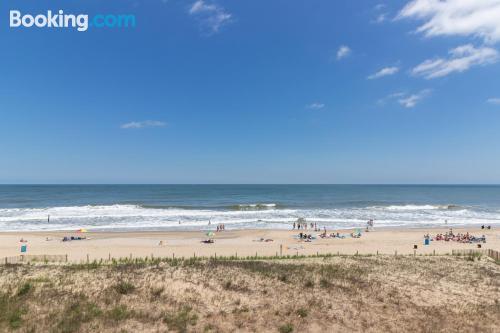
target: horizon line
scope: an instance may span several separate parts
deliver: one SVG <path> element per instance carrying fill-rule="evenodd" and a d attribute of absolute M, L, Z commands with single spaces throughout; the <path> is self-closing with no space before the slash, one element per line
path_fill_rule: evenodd
<path fill-rule="evenodd" d="M 243 186 L 241 185 L 250 186 L 284 186 L 297 185 L 308 186 L 312 185 L 317 186 L 500 186 L 500 183 L 0 183 L 0 186 Z"/>

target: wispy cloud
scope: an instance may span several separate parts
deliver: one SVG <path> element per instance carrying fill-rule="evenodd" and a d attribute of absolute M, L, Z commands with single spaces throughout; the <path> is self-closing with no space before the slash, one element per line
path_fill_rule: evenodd
<path fill-rule="evenodd" d="M 198 0 L 192 4 L 189 10 L 189 14 L 197 18 L 204 29 L 208 29 L 208 32 L 211 34 L 219 32 L 220 28 L 228 23 L 232 21 L 232 14 L 219 5 L 214 2 L 207 2 L 203 0 Z"/>
<path fill-rule="evenodd" d="M 451 36 L 455 35 L 479 37 L 488 43 L 494 43 L 500 41 L 500 0 L 412 0 L 398 14 L 396 19 L 409 18 L 419 19 L 425 22 L 417 28 L 417 32 L 422 33 L 428 37 L 446 35 Z"/>
<path fill-rule="evenodd" d="M 121 125 L 120 128 L 125 129 L 140 129 L 150 127 L 165 127 L 167 124 L 165 122 L 159 121 L 145 120 L 147 121 L 141 121 L 137 122 L 135 121 L 127 123 Z"/>
<path fill-rule="evenodd" d="M 500 98 L 496 97 L 492 98 L 487 99 L 487 103 L 496 105 L 500 105 Z"/>
<path fill-rule="evenodd" d="M 425 89 L 415 93 L 399 92 L 393 93 L 377 101 L 378 105 L 383 105 L 390 101 L 394 101 L 406 108 L 412 108 L 416 106 L 422 100 L 430 95 L 432 91 L 429 89 Z"/>
<path fill-rule="evenodd" d="M 385 11 L 386 5 L 381 3 L 374 6 L 373 11 L 375 12 L 376 16 L 376 18 L 371 21 L 374 23 L 382 23 L 386 21 L 388 16 L 388 15 Z"/>
<path fill-rule="evenodd" d="M 341 45 L 337 51 L 336 56 L 337 60 L 343 59 L 344 58 L 350 55 L 352 51 L 348 46 L 344 45 Z"/>
<path fill-rule="evenodd" d="M 380 15 L 379 13 L 373 22 L 377 23 L 381 23 L 385 21 L 386 21 L 387 17 L 387 14 L 385 13 L 381 13 Z"/>
<path fill-rule="evenodd" d="M 399 71 L 399 67 L 393 66 L 391 67 L 386 67 L 381 69 L 375 73 L 367 77 L 367 78 L 371 80 L 380 78 L 386 76 L 394 75 L 395 74 Z"/>
<path fill-rule="evenodd" d="M 470 44 L 466 44 L 450 50 L 449 52 L 450 56 L 447 58 L 442 58 L 428 59 L 412 69 L 411 74 L 418 76 L 422 76 L 427 79 L 431 79 L 445 76 L 455 72 L 463 72 L 474 66 L 490 64 L 497 62 L 499 59 L 499 54 L 497 50 L 489 47 L 482 47 L 476 48 Z"/>
<path fill-rule="evenodd" d="M 322 109 L 326 106 L 325 105 L 324 103 L 315 102 L 307 105 L 306 104 L 306 108 L 309 109 L 317 110 Z"/>
<path fill-rule="evenodd" d="M 406 108 L 412 108 L 416 106 L 420 101 L 428 96 L 431 92 L 432 91 L 428 89 L 424 89 L 417 93 L 413 94 L 407 95 L 398 99 L 399 104 Z"/>

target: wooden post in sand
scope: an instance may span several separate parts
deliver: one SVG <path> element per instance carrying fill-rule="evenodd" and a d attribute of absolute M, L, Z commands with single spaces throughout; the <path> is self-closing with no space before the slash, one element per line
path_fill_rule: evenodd
<path fill-rule="evenodd" d="M 377 249 L 376 254 L 378 257 L 379 252 Z"/>
<path fill-rule="evenodd" d="M 174 261 L 175 257 L 175 253 L 172 253 L 172 258 Z"/>
<path fill-rule="evenodd" d="M 433 251 L 433 256 L 435 256 L 435 248 Z"/>
<path fill-rule="evenodd" d="M 89 254 L 87 254 L 87 264 L 89 264 Z"/>
<path fill-rule="evenodd" d="M 68 262 L 68 254 L 66 254 L 65 257 L 65 261 Z"/>
<path fill-rule="evenodd" d="M 282 256 L 282 252 L 283 246 L 284 245 L 280 244 L 280 256 Z"/>
<path fill-rule="evenodd" d="M 108 261 L 111 261 L 111 255 L 112 254 L 108 253 Z"/>

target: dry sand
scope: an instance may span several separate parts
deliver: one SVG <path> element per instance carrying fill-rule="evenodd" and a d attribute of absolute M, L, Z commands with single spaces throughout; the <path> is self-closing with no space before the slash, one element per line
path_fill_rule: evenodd
<path fill-rule="evenodd" d="M 228 256 L 237 254 L 239 256 L 271 256 L 282 253 L 283 255 L 340 253 L 345 254 L 373 254 L 377 253 L 384 254 L 414 254 L 414 245 L 418 245 L 417 254 L 427 254 L 432 253 L 441 254 L 450 253 L 455 249 L 477 249 L 477 244 L 466 244 L 454 242 L 434 241 L 428 246 L 423 246 L 423 235 L 428 233 L 432 235 L 445 232 L 450 229 L 406 229 L 400 228 L 396 229 L 378 229 L 372 232 L 365 233 L 358 239 L 348 237 L 344 239 L 318 239 L 308 243 L 294 238 L 298 231 L 270 230 L 240 230 L 215 233 L 215 244 L 202 244 L 202 240 L 208 238 L 202 231 L 124 232 L 95 232 L 81 233 L 64 231 L 52 232 L 30 232 L 0 233 L 0 258 L 20 255 L 20 238 L 27 239 L 28 255 L 68 255 L 68 261 L 85 261 L 88 255 L 91 260 L 123 257 L 143 257 L 147 256 L 168 257 L 215 256 Z M 476 226 L 470 228 L 454 229 L 455 233 L 470 233 L 477 236 L 486 235 L 488 243 L 482 244 L 483 248 L 500 250 L 500 230 L 482 230 Z M 90 238 L 85 240 L 62 242 L 63 237 L 72 235 Z M 347 234 L 353 230 L 340 230 L 340 234 Z M 274 240 L 269 242 L 259 241 L 261 238 Z M 307 231 L 314 234 L 320 233 Z"/>

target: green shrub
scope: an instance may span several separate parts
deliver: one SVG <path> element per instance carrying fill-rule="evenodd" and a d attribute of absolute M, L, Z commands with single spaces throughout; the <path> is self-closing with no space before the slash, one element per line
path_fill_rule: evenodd
<path fill-rule="evenodd" d="M 293 325 L 289 323 L 284 325 L 283 325 L 279 327 L 279 332 L 282 333 L 292 333 L 293 331 Z"/>
<path fill-rule="evenodd" d="M 107 313 L 108 314 L 108 318 L 116 322 L 118 322 L 129 318 L 131 314 L 128 310 L 126 306 L 127 305 L 120 305 L 116 306 Z"/>
<path fill-rule="evenodd" d="M 132 293 L 135 289 L 135 286 L 129 282 L 123 281 L 121 281 L 114 285 L 115 290 L 120 294 L 125 295 Z"/>
<path fill-rule="evenodd" d="M 170 312 L 165 315 L 163 321 L 167 324 L 169 329 L 175 330 L 181 333 L 186 333 L 189 325 L 194 325 L 197 323 L 198 317 L 195 313 L 192 313 L 192 309 L 188 306 L 184 306 L 176 312 Z"/>
<path fill-rule="evenodd" d="M 33 287 L 31 283 L 27 282 L 22 285 L 21 285 L 19 289 L 18 288 L 17 296 L 22 296 L 26 295 L 31 291 Z"/>
<path fill-rule="evenodd" d="M 303 318 L 307 317 L 308 313 L 308 310 L 304 308 L 299 308 L 296 312 L 299 317 Z"/>

